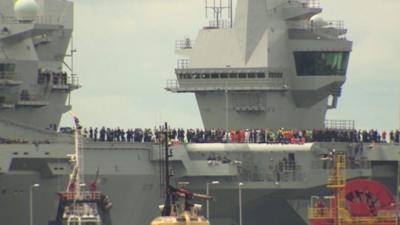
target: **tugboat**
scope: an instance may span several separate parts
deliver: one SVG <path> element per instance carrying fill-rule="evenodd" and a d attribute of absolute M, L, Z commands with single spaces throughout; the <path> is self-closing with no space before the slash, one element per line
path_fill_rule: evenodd
<path fill-rule="evenodd" d="M 161 216 L 154 219 L 151 223 L 151 225 L 211 225 L 208 219 L 201 215 L 201 204 L 192 204 L 190 200 L 210 200 L 213 198 L 207 195 L 199 194 L 191 192 L 187 187 L 188 182 L 179 182 L 180 187 L 176 188 L 170 185 L 170 178 L 171 176 L 169 168 L 169 159 L 172 155 L 169 149 L 168 132 L 168 126 L 165 122 L 164 133 L 165 157 L 165 201 L 164 205 L 159 206 L 161 212 Z"/>
<path fill-rule="evenodd" d="M 83 170 L 81 164 L 83 158 L 83 154 L 80 150 L 81 144 L 81 130 L 82 128 L 77 117 L 72 114 L 74 119 L 75 131 L 75 154 L 71 154 L 71 163 L 75 166 L 71 174 L 67 189 L 65 192 L 58 193 L 59 201 L 57 213 L 55 221 L 50 221 L 48 225 L 112 225 L 109 214 L 112 204 L 108 196 L 105 195 L 97 190 L 97 186 L 99 171 L 97 171 L 96 178 L 91 182 L 89 191 L 85 191 L 85 185 L 83 182 Z"/>
<path fill-rule="evenodd" d="M 313 196 L 311 200 L 311 206 L 309 209 L 309 222 L 313 225 L 398 225 L 398 203 L 387 187 L 382 184 L 370 179 L 357 179 L 347 182 L 345 173 L 346 163 L 346 158 L 344 154 L 332 155 L 330 159 L 333 163 L 330 177 L 328 181 L 328 188 L 333 189 L 334 195 L 321 198 L 317 196 Z"/>

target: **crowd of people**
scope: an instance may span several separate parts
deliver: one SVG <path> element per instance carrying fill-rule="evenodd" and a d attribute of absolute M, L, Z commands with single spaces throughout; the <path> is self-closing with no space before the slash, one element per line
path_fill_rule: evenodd
<path fill-rule="evenodd" d="M 255 143 L 278 144 L 301 144 L 313 142 L 336 142 L 359 143 L 381 143 L 400 144 L 400 130 L 393 130 L 389 132 L 383 131 L 373 130 L 329 129 L 315 129 L 311 130 L 293 129 L 232 129 L 228 132 L 221 128 L 217 129 L 177 129 L 173 128 L 168 130 L 168 138 L 171 143 L 178 143 L 182 144 L 187 143 Z M 84 137 L 91 139 L 92 141 L 107 142 L 125 142 L 148 143 L 159 143 L 164 139 L 163 130 L 150 128 L 144 129 L 138 128 L 125 130 L 120 128 L 113 129 L 104 127 L 100 128 L 91 128 L 84 128 L 82 133 Z M 0 137 L 0 144 L 6 144 L 27 143 L 27 141 L 21 140 L 13 140 Z M 73 129 L 67 133 L 73 133 Z"/>
<path fill-rule="evenodd" d="M 46 70 L 39 69 L 38 72 L 38 84 L 50 83 L 51 79 L 54 85 L 66 85 L 68 77 L 66 72 L 58 72 Z"/>
<path fill-rule="evenodd" d="M 151 142 L 155 142 L 160 139 L 160 133 L 156 129 L 154 133 L 152 129 L 143 129 L 139 128 L 133 129 L 128 129 L 126 130 L 118 128 L 116 129 L 112 129 L 103 127 L 99 129 L 94 127 L 94 129 L 90 127 L 90 129 L 84 128 L 82 133 L 84 137 L 89 138 L 94 141 L 105 142 L 143 142 L 147 143 Z"/>
<path fill-rule="evenodd" d="M 377 130 L 368 130 L 334 129 L 315 129 L 311 130 L 295 129 L 232 129 L 228 132 L 221 128 L 215 129 L 168 129 L 168 137 L 171 142 L 176 143 L 248 143 L 287 144 L 302 144 L 312 142 L 337 142 L 360 143 L 400 143 L 400 131 L 398 130 L 387 132 L 386 131 L 380 132 Z M 125 130 L 118 128 L 114 129 L 102 127 L 103 128 L 90 128 L 83 128 L 83 135 L 88 138 L 94 141 L 107 142 L 132 142 L 159 143 L 163 138 L 163 131 L 159 129 L 144 129 L 138 128 Z"/>

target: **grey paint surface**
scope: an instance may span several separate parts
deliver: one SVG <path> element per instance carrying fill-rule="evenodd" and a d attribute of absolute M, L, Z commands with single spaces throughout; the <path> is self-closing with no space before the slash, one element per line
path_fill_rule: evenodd
<path fill-rule="evenodd" d="M 228 71 L 261 69 L 265 71 L 282 71 L 282 77 L 278 81 L 267 79 L 254 81 L 246 80 L 235 81 L 227 79 L 199 82 L 179 81 L 179 89 L 170 90 L 195 92 L 205 127 L 225 127 L 226 101 L 225 89 L 228 90 L 228 127 L 301 127 L 305 128 L 322 127 L 328 103 L 327 97 L 343 85 L 346 77 L 322 77 L 300 78 L 295 76 L 294 63 L 290 53 L 294 50 L 351 50 L 351 42 L 331 35 L 331 30 L 320 39 L 313 32 L 288 30 L 287 19 L 296 16 L 296 21 L 306 13 L 320 12 L 319 9 L 303 7 L 295 1 L 286 7 L 278 7 L 276 13 L 265 13 L 262 9 L 267 1 L 242 1 L 238 9 L 235 29 L 221 29 L 201 30 L 194 49 L 182 51 L 192 55 L 191 69 L 195 72 L 201 70 L 213 70 Z M 21 24 L 14 20 L 1 20 L 1 26 L 9 28 L 14 34 L 0 33 L 0 62 L 15 61 L 17 85 L 8 85 L 0 87 L 0 95 L 4 96 L 11 107 L 0 108 L 0 137 L 33 141 L 48 141 L 52 144 L 20 144 L 0 145 L 0 212 L 1 224 L 24 225 L 28 224 L 28 187 L 34 183 L 40 183 L 41 187 L 34 191 L 34 224 L 44 224 L 55 217 L 56 203 L 55 193 L 65 189 L 70 168 L 67 155 L 73 151 L 72 137 L 48 131 L 49 124 L 58 124 L 62 113 L 69 110 L 67 99 L 68 92 L 36 84 L 38 68 L 60 71 L 72 30 L 73 12 L 71 2 L 58 0 L 38 0 L 41 15 L 50 18 L 31 24 Z M 211 192 L 217 200 L 211 203 L 211 221 L 223 225 L 238 224 L 237 183 L 243 181 L 244 223 L 258 225 L 263 217 L 276 218 L 269 224 L 303 224 L 309 196 L 326 193 L 327 171 L 319 159 L 320 155 L 334 148 L 338 151 L 354 152 L 353 146 L 340 143 L 316 143 L 311 145 L 286 147 L 281 145 L 271 145 L 260 152 L 247 145 L 224 145 L 223 150 L 211 145 L 199 150 L 189 145 L 173 146 L 174 157 L 172 161 L 175 181 L 190 181 L 190 186 L 194 191 L 205 192 L 205 183 L 214 180 L 221 180 L 221 185 L 213 186 Z M 114 225 L 130 225 L 147 224 L 158 214 L 157 205 L 163 203 L 159 191 L 160 183 L 158 151 L 160 146 L 137 143 L 95 143 L 88 140 L 84 142 L 86 183 L 91 181 L 99 168 L 101 179 L 99 188 L 113 200 L 112 219 Z M 369 177 L 384 180 L 394 180 L 397 169 L 393 164 L 399 160 L 399 146 L 381 144 L 370 148 L 366 146 L 364 152 L 358 155 L 360 161 L 358 166 L 348 171 L 348 178 Z M 289 153 L 295 153 L 296 170 L 287 170 L 282 174 L 281 181 L 277 182 L 274 168 L 283 157 L 287 157 Z M 23 107 L 17 107 L 20 93 L 24 88 L 41 96 L 36 101 L 32 101 Z M 224 155 L 242 163 L 236 164 L 209 163 L 206 158 L 212 153 Z M 0 1 L 1 14 L 13 18 L 13 0 Z M 41 40 L 44 32 L 51 41 L 36 47 L 34 43 Z M 232 52 L 217 51 L 212 47 L 229 48 Z M 75 82 L 67 86 L 72 90 L 79 87 Z M 311 95 L 319 96 L 306 102 L 305 98 Z M 248 108 L 257 108 L 257 112 L 247 112 Z M 248 101 L 255 96 L 259 101 Z M 373 165 L 376 160 L 384 165 Z M 280 2 L 275 0 L 269 7 Z M 293 120 L 298 114 L 302 117 Z M 228 63 L 232 68 L 225 68 Z"/>

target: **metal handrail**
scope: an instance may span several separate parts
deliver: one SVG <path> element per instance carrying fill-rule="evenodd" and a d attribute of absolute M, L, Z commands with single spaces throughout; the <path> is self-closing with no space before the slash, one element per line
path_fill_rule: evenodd
<path fill-rule="evenodd" d="M 196 74 L 178 74 L 177 77 L 179 81 L 183 81 L 183 82 L 187 81 L 196 80 L 205 80 L 203 81 L 212 80 L 216 80 L 214 81 L 223 80 L 243 80 L 241 79 L 250 80 L 269 80 L 267 79 L 274 80 L 280 79 L 284 78 L 282 73 L 277 73 L 276 77 L 274 73 L 268 73 L 268 75 L 265 73 L 198 73 Z M 236 75 L 234 76 L 232 78 L 232 75 Z"/>
<path fill-rule="evenodd" d="M 0 79 L 14 79 L 16 74 L 15 72 L 7 72 L 3 71 L 1 72 L 0 73 Z"/>
<path fill-rule="evenodd" d="M 61 17 L 47 16 L 37 16 L 34 22 L 34 23 L 39 24 L 59 24 L 61 21 Z"/>
<path fill-rule="evenodd" d="M 61 17 L 47 16 L 38 16 L 34 19 L 33 23 L 36 24 L 60 24 L 61 20 Z M 0 19 L 0 23 L 2 23 L 15 24 L 20 23 L 16 16 L 1 16 Z"/>
<path fill-rule="evenodd" d="M 28 94 L 25 96 L 21 96 L 20 101 L 23 102 L 41 102 L 46 100 L 43 100 L 43 97 L 39 95 L 34 95 Z"/>
<path fill-rule="evenodd" d="M 10 23 L 8 24 L 18 23 L 17 19 L 15 18 L 17 17 L 7 16 L 0 16 L 0 23 Z"/>
<path fill-rule="evenodd" d="M 353 160 L 347 159 L 346 163 L 348 166 L 347 170 L 348 169 L 351 170 L 355 169 L 353 170 L 371 169 L 371 164 L 368 160 L 360 158 L 361 159 L 355 159 Z M 328 170 L 332 169 L 333 165 L 333 161 L 331 159 L 327 158 L 327 159 L 322 160 L 317 160 L 311 161 L 311 169 L 323 169 Z"/>
<path fill-rule="evenodd" d="M 283 87 L 284 83 L 282 80 L 278 80 L 270 78 L 254 79 L 250 79 L 246 78 L 248 79 L 228 79 L 230 80 L 224 79 L 225 80 L 219 79 L 221 80 L 213 79 L 204 80 L 199 79 L 185 80 L 177 80 L 173 79 L 171 80 L 167 80 L 167 88 L 179 88 L 181 83 L 182 85 L 187 85 L 191 87 L 202 86 L 228 88 L 232 86 L 243 86 L 243 81 L 249 81 L 245 83 L 248 84 L 270 85 L 278 87 Z"/>
<path fill-rule="evenodd" d="M 268 171 L 255 173 L 254 171 L 244 170 L 242 168 L 239 173 L 239 176 L 241 181 L 252 182 L 273 182 L 273 183 L 277 182 L 283 183 L 292 182 L 304 182 L 305 177 L 303 172 L 298 168 L 297 168 L 293 170 L 285 170 L 282 172 L 280 172 L 280 180 L 278 181 L 277 178 L 277 173 L 271 169 Z"/>
<path fill-rule="evenodd" d="M 79 86 L 79 77 L 75 76 L 70 76 L 72 77 L 68 77 L 67 80 L 67 84 L 74 86 Z"/>
<path fill-rule="evenodd" d="M 96 200 L 100 199 L 101 195 L 100 192 L 80 192 L 81 195 L 79 199 L 84 200 Z M 62 192 L 61 195 L 68 200 L 74 200 L 75 196 L 76 198 L 76 193 L 72 192 Z"/>
<path fill-rule="evenodd" d="M 186 49 L 192 49 L 195 43 L 195 41 L 188 38 L 187 39 L 181 40 L 177 40 L 175 46 L 175 47 L 177 50 Z"/>
<path fill-rule="evenodd" d="M 172 79 L 171 79 L 167 80 L 166 88 L 167 87 L 169 89 L 178 89 L 180 86 L 178 80 Z"/>
<path fill-rule="evenodd" d="M 67 77 L 66 80 L 62 80 L 58 82 L 53 84 L 53 85 L 57 86 L 58 85 L 65 85 L 78 86 L 79 84 L 79 78 L 77 77 Z"/>
<path fill-rule="evenodd" d="M 177 69 L 184 69 L 189 68 L 191 61 L 190 59 L 178 59 L 177 62 Z"/>
<path fill-rule="evenodd" d="M 198 79 L 182 80 L 178 80 L 176 81 L 182 84 L 195 85 L 229 85 L 233 85 L 252 84 L 272 84 L 283 85 L 285 82 L 283 80 L 279 80 L 271 78 L 254 78 L 256 79 L 248 78 L 242 78 L 238 79 Z"/>
<path fill-rule="evenodd" d="M 232 27 L 230 26 L 233 26 L 230 20 L 213 20 L 209 21 L 209 24 L 207 28 L 222 29 L 228 29 Z"/>
<path fill-rule="evenodd" d="M 311 207 L 313 208 L 309 208 L 308 213 L 308 217 L 311 219 L 319 219 L 328 218 L 332 218 L 334 214 L 333 213 L 334 210 L 330 208 L 325 208 Z"/>
<path fill-rule="evenodd" d="M 325 120 L 324 125 L 325 128 L 332 129 L 349 130 L 354 130 L 355 128 L 355 121 L 353 120 Z"/>
<path fill-rule="evenodd" d="M 325 26 L 324 27 L 334 28 L 339 29 L 344 29 L 344 21 L 342 20 L 334 20 L 330 21 L 326 21 L 328 24 Z"/>
<path fill-rule="evenodd" d="M 317 25 L 315 21 L 289 21 L 287 24 L 289 29 L 296 29 L 309 30 L 321 28 L 327 28 L 344 29 L 344 21 L 342 20 L 336 20 L 326 21 L 324 20 L 322 22 L 324 23 L 319 26 Z"/>
<path fill-rule="evenodd" d="M 47 76 L 48 81 L 50 81 L 50 77 L 54 78 L 53 79 L 53 85 L 57 86 L 60 85 L 66 85 L 79 86 L 79 78 L 75 75 L 67 76 L 67 73 L 59 72 L 46 71 L 42 72 L 39 72 L 39 80 L 42 80 L 43 84 L 45 82 L 43 81 Z"/>
<path fill-rule="evenodd" d="M 318 0 L 297 0 L 303 4 L 303 7 L 308 8 L 320 8 L 320 1 Z"/>

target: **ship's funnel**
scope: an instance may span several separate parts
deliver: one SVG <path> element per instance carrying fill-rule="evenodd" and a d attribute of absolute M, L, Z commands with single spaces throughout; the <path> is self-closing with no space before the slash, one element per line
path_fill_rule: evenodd
<path fill-rule="evenodd" d="M 18 21 L 22 23 L 29 23 L 33 22 L 36 18 L 38 13 L 38 5 L 35 0 L 17 0 L 15 3 L 14 8 L 15 14 Z"/>

